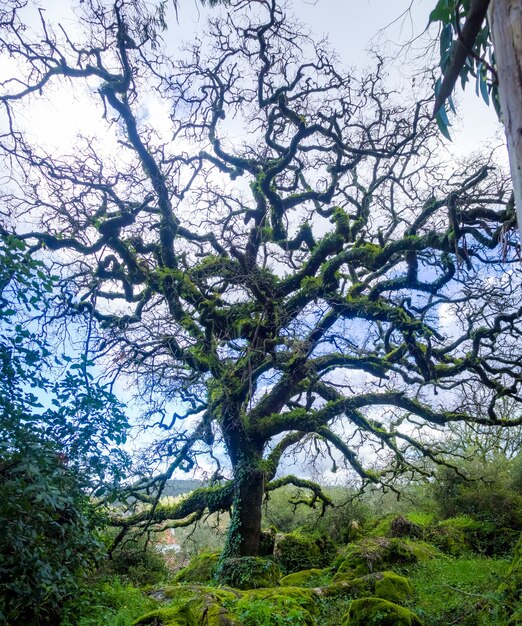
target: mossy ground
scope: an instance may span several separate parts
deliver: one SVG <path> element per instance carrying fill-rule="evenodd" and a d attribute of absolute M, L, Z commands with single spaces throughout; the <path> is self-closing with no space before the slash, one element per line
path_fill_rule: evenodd
<path fill-rule="evenodd" d="M 340 549 L 327 567 L 304 570 L 264 583 L 266 587 L 256 589 L 256 584 L 235 584 L 239 589 L 219 585 L 213 574 L 218 557 L 207 553 L 195 558 L 188 567 L 165 584 L 140 589 L 114 580 L 104 582 L 84 601 L 85 611 L 81 618 L 64 620 L 61 626 L 97 626 L 102 623 L 108 626 L 199 626 L 203 614 L 208 626 L 330 626 L 366 624 L 394 624 L 436 626 L 451 624 L 467 626 L 511 626 L 522 623 L 522 614 L 520 565 L 522 550 L 520 542 L 514 552 L 515 559 L 502 557 L 490 558 L 467 551 L 454 557 L 423 540 L 375 536 L 375 525 L 371 534 Z M 465 519 L 441 526 L 462 529 L 471 527 Z M 428 536 L 437 523 L 430 519 L 423 526 Z M 254 559 L 261 564 L 270 563 L 277 572 L 277 566 L 268 559 Z M 206 582 L 192 582 L 194 576 Z"/>

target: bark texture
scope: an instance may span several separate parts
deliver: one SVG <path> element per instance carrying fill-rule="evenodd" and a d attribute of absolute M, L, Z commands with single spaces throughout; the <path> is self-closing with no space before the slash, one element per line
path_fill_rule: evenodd
<path fill-rule="evenodd" d="M 522 0 L 494 0 L 490 3 L 488 15 L 495 52 L 496 62 L 499 80 L 499 96 L 502 114 L 502 119 L 505 130 L 514 190 L 518 227 L 522 238 Z"/>

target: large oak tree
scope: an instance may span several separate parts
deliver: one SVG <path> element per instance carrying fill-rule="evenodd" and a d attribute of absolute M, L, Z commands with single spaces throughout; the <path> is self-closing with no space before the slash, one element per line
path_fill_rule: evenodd
<path fill-rule="evenodd" d="M 489 160 L 443 164 L 428 102 L 415 104 L 385 88 L 382 59 L 364 76 L 335 67 L 328 45 L 313 40 L 274 0 L 237 1 L 177 60 L 166 54 L 157 29 L 162 19 L 148 19 L 139 3 L 120 0 L 113 4 L 82 2 L 78 24 L 69 32 L 44 20 L 36 34 L 24 27 L 24 11 L 13 2 L 2 14 L 1 51 L 16 61 L 12 75 L 2 80 L 2 155 L 9 177 L 2 192 L 3 231 L 14 231 L 36 249 L 43 248 L 68 281 L 69 312 L 91 316 L 99 322 L 98 354 L 111 371 L 134 379 L 147 424 L 161 433 L 144 476 L 131 486 L 135 510 L 112 521 L 124 532 L 132 526 L 155 528 L 190 524 L 209 512 L 232 510 L 231 524 L 224 555 L 252 555 L 258 551 L 263 495 L 287 483 L 309 490 L 311 504 L 330 502 L 315 482 L 277 471 L 291 452 L 329 454 L 334 464 L 344 463 L 364 482 L 391 484 L 400 472 L 429 472 L 429 463 L 448 462 L 437 430 L 455 421 L 514 426 L 522 421 L 497 414 L 497 406 L 506 397 L 519 400 L 521 307 L 516 266 L 509 231 L 515 221 L 508 182 Z M 24 116 L 41 97 L 59 98 L 66 88 L 84 94 L 99 113 L 99 127 L 86 129 L 66 154 L 50 153 L 32 141 Z M 214 483 L 171 505 L 161 501 L 161 489 L 178 469 L 190 470 L 205 457 L 215 464 Z M 485 387 L 488 411 L 473 416 L 460 409 L 454 389 L 478 384 Z"/>

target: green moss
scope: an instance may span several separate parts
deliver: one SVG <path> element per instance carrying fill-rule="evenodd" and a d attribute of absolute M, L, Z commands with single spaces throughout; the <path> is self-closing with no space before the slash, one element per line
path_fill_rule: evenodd
<path fill-rule="evenodd" d="M 203 615 L 207 626 L 241 626 L 241 623 L 231 609 L 237 597 L 234 593 L 224 590 L 206 587 L 193 586 L 179 586 L 166 588 L 163 592 L 165 598 L 173 601 L 173 606 L 152 612 L 140 618 L 135 622 L 134 626 L 145 626 L 149 624 L 156 626 L 200 626 Z"/>
<path fill-rule="evenodd" d="M 184 607 L 170 607 L 151 612 L 139 618 L 131 626 L 189 626 L 188 618 L 183 608 Z"/>
<path fill-rule="evenodd" d="M 413 595 L 413 587 L 407 578 L 390 571 L 388 571 L 376 576 L 374 593 L 376 597 L 393 602 L 402 603 Z"/>
<path fill-rule="evenodd" d="M 377 598 L 361 598 L 353 601 L 342 623 L 343 626 L 422 626 L 421 620 L 410 610 L 383 599 Z"/>
<path fill-rule="evenodd" d="M 370 537 L 349 546 L 344 555 L 344 558 L 333 581 L 352 579 L 371 573 L 391 569 L 398 565 L 406 565 L 432 558 L 438 554 L 437 550 L 423 542 L 394 538 L 390 539 L 382 537 Z"/>
<path fill-rule="evenodd" d="M 241 557 L 237 558 L 228 558 L 223 560 L 220 566 L 220 582 L 226 585 L 239 589 L 255 589 L 263 587 L 273 587 L 277 585 L 281 576 L 281 571 L 278 565 L 269 559 L 258 557 Z"/>
<path fill-rule="evenodd" d="M 219 558 L 219 553 L 203 553 L 192 559 L 189 565 L 178 573 L 174 578 L 174 583 L 183 582 L 206 582 L 211 581 L 217 566 Z"/>
<path fill-rule="evenodd" d="M 298 532 L 295 532 L 283 535 L 277 535 L 274 548 L 274 559 L 280 566 L 283 573 L 288 574 L 300 571 L 304 569 L 313 569 L 323 568 L 329 565 L 335 554 L 337 549 L 334 543 L 326 536 L 321 536 L 317 537 L 302 534 Z"/>
<path fill-rule="evenodd" d="M 308 584 L 322 577 L 330 571 L 329 569 L 321 569 L 313 568 L 293 573 L 283 577 L 280 581 L 280 586 L 308 586 Z"/>
<path fill-rule="evenodd" d="M 202 596 L 208 596 L 213 602 L 226 603 L 231 602 L 237 598 L 237 594 L 231 591 L 217 587 L 204 586 L 198 585 L 175 585 L 164 587 L 161 592 L 165 599 L 179 603 L 186 602 Z"/>
<path fill-rule="evenodd" d="M 376 597 L 387 600 L 392 602 L 403 603 L 413 596 L 413 588 L 408 579 L 393 572 L 388 571 L 367 575 L 353 579 L 341 580 L 339 579 L 334 583 L 323 589 L 324 596 L 335 596 L 348 595 L 355 598 L 362 597 Z"/>
<path fill-rule="evenodd" d="M 297 626 L 315 626 L 316 622 L 314 617 L 318 612 L 318 605 L 314 591 L 297 587 L 283 587 L 285 588 L 259 589 L 246 592 L 241 599 L 237 601 L 234 607 L 234 611 L 243 622 L 244 626 L 281 626 L 285 624 L 291 624 Z"/>

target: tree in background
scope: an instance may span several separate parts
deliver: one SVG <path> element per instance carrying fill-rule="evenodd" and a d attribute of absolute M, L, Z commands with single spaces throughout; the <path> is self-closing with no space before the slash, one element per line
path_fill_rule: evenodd
<path fill-rule="evenodd" d="M 325 455 L 335 470 L 346 466 L 364 483 L 392 485 L 398 474 L 431 471 L 425 462 L 448 463 L 440 436 L 427 446 L 419 436 L 460 420 L 507 426 L 521 424 L 497 414 L 498 403 L 506 397 L 519 398 L 521 371 L 519 341 L 521 309 L 518 266 L 500 276 L 514 255 L 504 233 L 514 219 L 507 181 L 488 159 L 448 165 L 437 159 L 438 140 L 425 102 L 408 107 L 383 87 L 383 60 L 363 78 L 335 67 L 327 45 L 313 41 L 274 0 L 237 1 L 179 61 L 166 56 L 135 1 L 104 5 L 83 2 L 74 36 L 44 21 L 38 34 L 24 28 L 23 13 L 14 9 L 1 34 L 1 49 L 17 61 L 15 77 L 3 81 L 0 99 L 9 122 L 0 143 L 12 180 L 3 190 L 4 229 L 14 230 L 20 215 L 26 220 L 20 239 L 45 248 L 73 286 L 70 311 L 86 312 L 102 326 L 90 344 L 116 374 L 132 376 L 144 406 L 144 422 L 161 434 L 149 454 L 143 477 L 130 487 L 134 510 L 112 520 L 123 536 L 133 526 L 142 531 L 188 525 L 210 512 L 231 509 L 231 523 L 223 557 L 257 554 L 264 494 L 290 483 L 310 492 L 310 505 L 331 503 L 318 484 L 294 475 L 277 474 L 285 457 Z M 25 105 L 58 88 L 85 90 L 99 114 L 99 127 L 86 130 L 66 155 L 33 144 L 21 121 Z M 211 463 L 214 485 L 198 489 L 174 505 L 161 502 L 162 488 L 178 469 L 187 471 Z M 453 392 L 465 383 L 486 387 L 488 415 L 477 416 L 458 409 Z M 508 307 L 505 294 L 515 294 Z"/>

